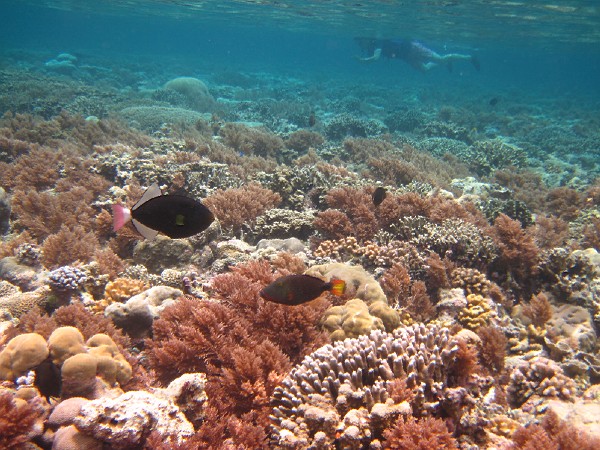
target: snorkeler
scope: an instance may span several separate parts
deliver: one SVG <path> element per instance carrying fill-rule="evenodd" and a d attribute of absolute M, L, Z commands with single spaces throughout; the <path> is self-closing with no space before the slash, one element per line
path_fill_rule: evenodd
<path fill-rule="evenodd" d="M 364 52 L 366 52 L 371 56 L 365 57 L 357 57 L 360 62 L 370 62 L 379 60 L 382 56 L 391 59 L 402 59 L 416 69 L 425 72 L 441 64 L 445 64 L 450 72 L 452 70 L 452 61 L 463 60 L 470 61 L 478 72 L 480 69 L 480 64 L 478 58 L 474 55 L 468 55 L 452 53 L 441 55 L 425 46 L 421 43 L 415 40 L 393 39 L 380 39 L 372 38 L 358 37 L 354 39 Z"/>

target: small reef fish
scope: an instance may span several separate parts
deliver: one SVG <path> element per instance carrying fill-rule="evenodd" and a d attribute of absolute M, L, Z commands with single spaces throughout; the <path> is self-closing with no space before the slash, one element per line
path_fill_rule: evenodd
<path fill-rule="evenodd" d="M 379 206 L 383 201 L 386 197 L 386 191 L 384 187 L 377 187 L 373 193 L 372 196 L 372 200 L 375 207 Z"/>
<path fill-rule="evenodd" d="M 51 397 L 60 397 L 62 388 L 61 368 L 54 364 L 50 356 L 34 369 L 35 377 L 34 385 L 44 397 L 48 399 Z"/>
<path fill-rule="evenodd" d="M 499 98 L 497 97 L 492 98 L 489 102 L 489 105 L 493 107 L 494 106 L 499 103 Z"/>
<path fill-rule="evenodd" d="M 145 191 L 141 198 L 130 210 L 121 205 L 113 205 L 113 228 L 115 232 L 131 220 L 137 231 L 147 239 L 154 239 L 159 232 L 173 239 L 190 237 L 199 233 L 208 228 L 215 218 L 213 214 L 205 205 L 191 198 L 179 195 L 162 195 L 159 185 L 155 183 Z"/>
<path fill-rule="evenodd" d="M 308 121 L 309 127 L 314 127 L 316 123 L 316 117 L 314 112 L 311 112 L 309 116 Z"/>
<path fill-rule="evenodd" d="M 261 297 L 268 301 L 291 306 L 298 305 L 308 302 L 320 296 L 323 292 L 330 291 L 336 295 L 341 296 L 345 290 L 345 281 L 337 279 L 326 282 L 319 278 L 308 275 L 287 275 L 279 278 L 263 288 L 260 292 Z"/>

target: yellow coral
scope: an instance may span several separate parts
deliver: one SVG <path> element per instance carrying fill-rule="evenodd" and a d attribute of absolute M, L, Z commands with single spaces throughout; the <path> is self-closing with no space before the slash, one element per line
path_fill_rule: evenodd
<path fill-rule="evenodd" d="M 138 294 L 148 289 L 149 287 L 146 283 L 140 280 L 127 278 L 118 278 L 113 281 L 106 284 L 104 294 L 104 298 L 95 304 L 93 309 L 97 312 L 103 312 L 106 307 L 112 303 L 118 302 L 121 303 L 126 301 L 133 296 Z"/>
<path fill-rule="evenodd" d="M 487 299 L 477 294 L 469 294 L 467 297 L 467 306 L 460 311 L 458 318 L 462 325 L 468 329 L 475 330 L 482 326 L 487 326 L 495 315 L 495 314 Z"/>
<path fill-rule="evenodd" d="M 354 338 L 364 334 L 367 334 L 376 329 L 383 330 L 385 329 L 383 321 L 378 317 L 371 315 L 368 307 L 366 303 L 359 299 L 352 299 L 343 305 L 330 308 L 325 312 L 321 322 L 324 329 L 328 331 L 332 340 L 336 341 L 348 338 Z"/>
<path fill-rule="evenodd" d="M 485 275 L 476 269 L 459 267 L 452 271 L 452 280 L 451 284 L 453 288 L 463 288 L 466 294 L 476 294 L 484 296 L 487 296 L 490 290 L 492 284 L 486 277 Z"/>
<path fill-rule="evenodd" d="M 88 347 L 88 353 L 97 358 L 98 374 L 100 376 L 111 385 L 114 385 L 115 381 L 121 384 L 125 383 L 131 379 L 132 373 L 132 368 L 123 355 L 119 352 L 118 348 L 112 339 L 107 334 L 96 334 L 89 339 L 86 343 Z"/>
<path fill-rule="evenodd" d="M 369 311 L 371 315 L 378 317 L 381 319 L 387 332 L 390 332 L 400 326 L 400 318 L 397 311 L 390 307 L 386 302 L 380 301 L 374 301 L 369 306 Z"/>
<path fill-rule="evenodd" d="M 490 420 L 489 427 L 489 431 L 494 434 L 501 436 L 508 437 L 512 436 L 517 429 L 521 426 L 521 424 L 505 415 L 498 415 Z"/>

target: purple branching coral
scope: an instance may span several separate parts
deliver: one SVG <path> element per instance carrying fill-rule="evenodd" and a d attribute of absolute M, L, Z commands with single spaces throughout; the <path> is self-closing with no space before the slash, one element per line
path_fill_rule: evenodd
<path fill-rule="evenodd" d="M 383 432 L 400 415 L 408 415 L 418 409 L 420 413 L 432 412 L 439 407 L 447 384 L 448 374 L 457 348 L 447 329 L 432 325 L 415 324 L 411 326 L 398 328 L 392 334 L 377 330 L 355 339 L 348 339 L 322 347 L 305 358 L 302 363 L 295 367 L 274 393 L 272 401 L 274 406 L 271 418 L 274 424 L 272 436 L 275 448 L 327 448 L 337 440 L 345 448 L 358 448 L 382 439 Z M 406 403 L 394 404 L 388 392 L 388 383 L 398 379 L 405 380 L 407 388 L 413 391 L 414 397 L 410 404 Z"/>

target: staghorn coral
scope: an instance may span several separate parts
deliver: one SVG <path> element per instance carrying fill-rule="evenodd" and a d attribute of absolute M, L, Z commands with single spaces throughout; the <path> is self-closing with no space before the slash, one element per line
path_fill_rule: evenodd
<path fill-rule="evenodd" d="M 294 237 L 301 239 L 307 239 L 313 232 L 312 224 L 314 219 L 314 214 L 310 211 L 293 211 L 285 209 L 272 208 L 256 218 L 251 230 L 252 235 L 265 239 L 271 239 L 275 238 L 284 239 Z"/>
<path fill-rule="evenodd" d="M 242 188 L 234 188 L 216 191 L 204 200 L 205 205 L 216 215 L 222 227 L 237 233 L 241 230 L 243 225 L 251 225 L 260 215 L 264 214 L 267 210 L 277 206 L 281 200 L 280 195 L 262 187 L 257 183 L 251 183 Z"/>
<path fill-rule="evenodd" d="M 433 407 L 441 397 L 445 385 L 448 369 L 456 348 L 447 330 L 433 325 L 415 325 L 396 329 L 393 333 L 375 331 L 355 339 L 347 339 L 320 348 L 295 367 L 273 394 L 274 407 L 271 417 L 274 424 L 272 437 L 276 448 L 305 448 L 309 446 L 330 446 L 340 434 L 356 444 L 366 445 L 381 438 L 382 431 L 379 410 L 384 407 L 394 409 L 393 416 L 409 413 L 406 404 L 394 406 L 387 401 L 389 397 L 387 386 L 391 380 L 406 379 L 407 387 L 415 393 L 414 406 L 426 410 Z"/>
<path fill-rule="evenodd" d="M 427 251 L 433 251 L 441 257 L 445 257 L 455 262 L 472 267 L 477 266 L 484 266 L 495 260 L 497 256 L 497 250 L 491 239 L 472 223 L 468 223 L 460 219 L 446 219 L 441 224 L 431 223 L 426 223 L 420 233 L 412 238 L 410 242 L 418 248 Z"/>
<path fill-rule="evenodd" d="M 533 396 L 552 397 L 572 401 L 575 397 L 577 392 L 577 388 L 575 384 L 571 379 L 564 375 L 563 371 L 558 364 L 551 360 L 543 357 L 538 356 L 528 361 L 523 361 L 513 369 L 510 375 L 510 380 L 507 389 L 508 397 L 511 405 L 519 407 Z"/>

